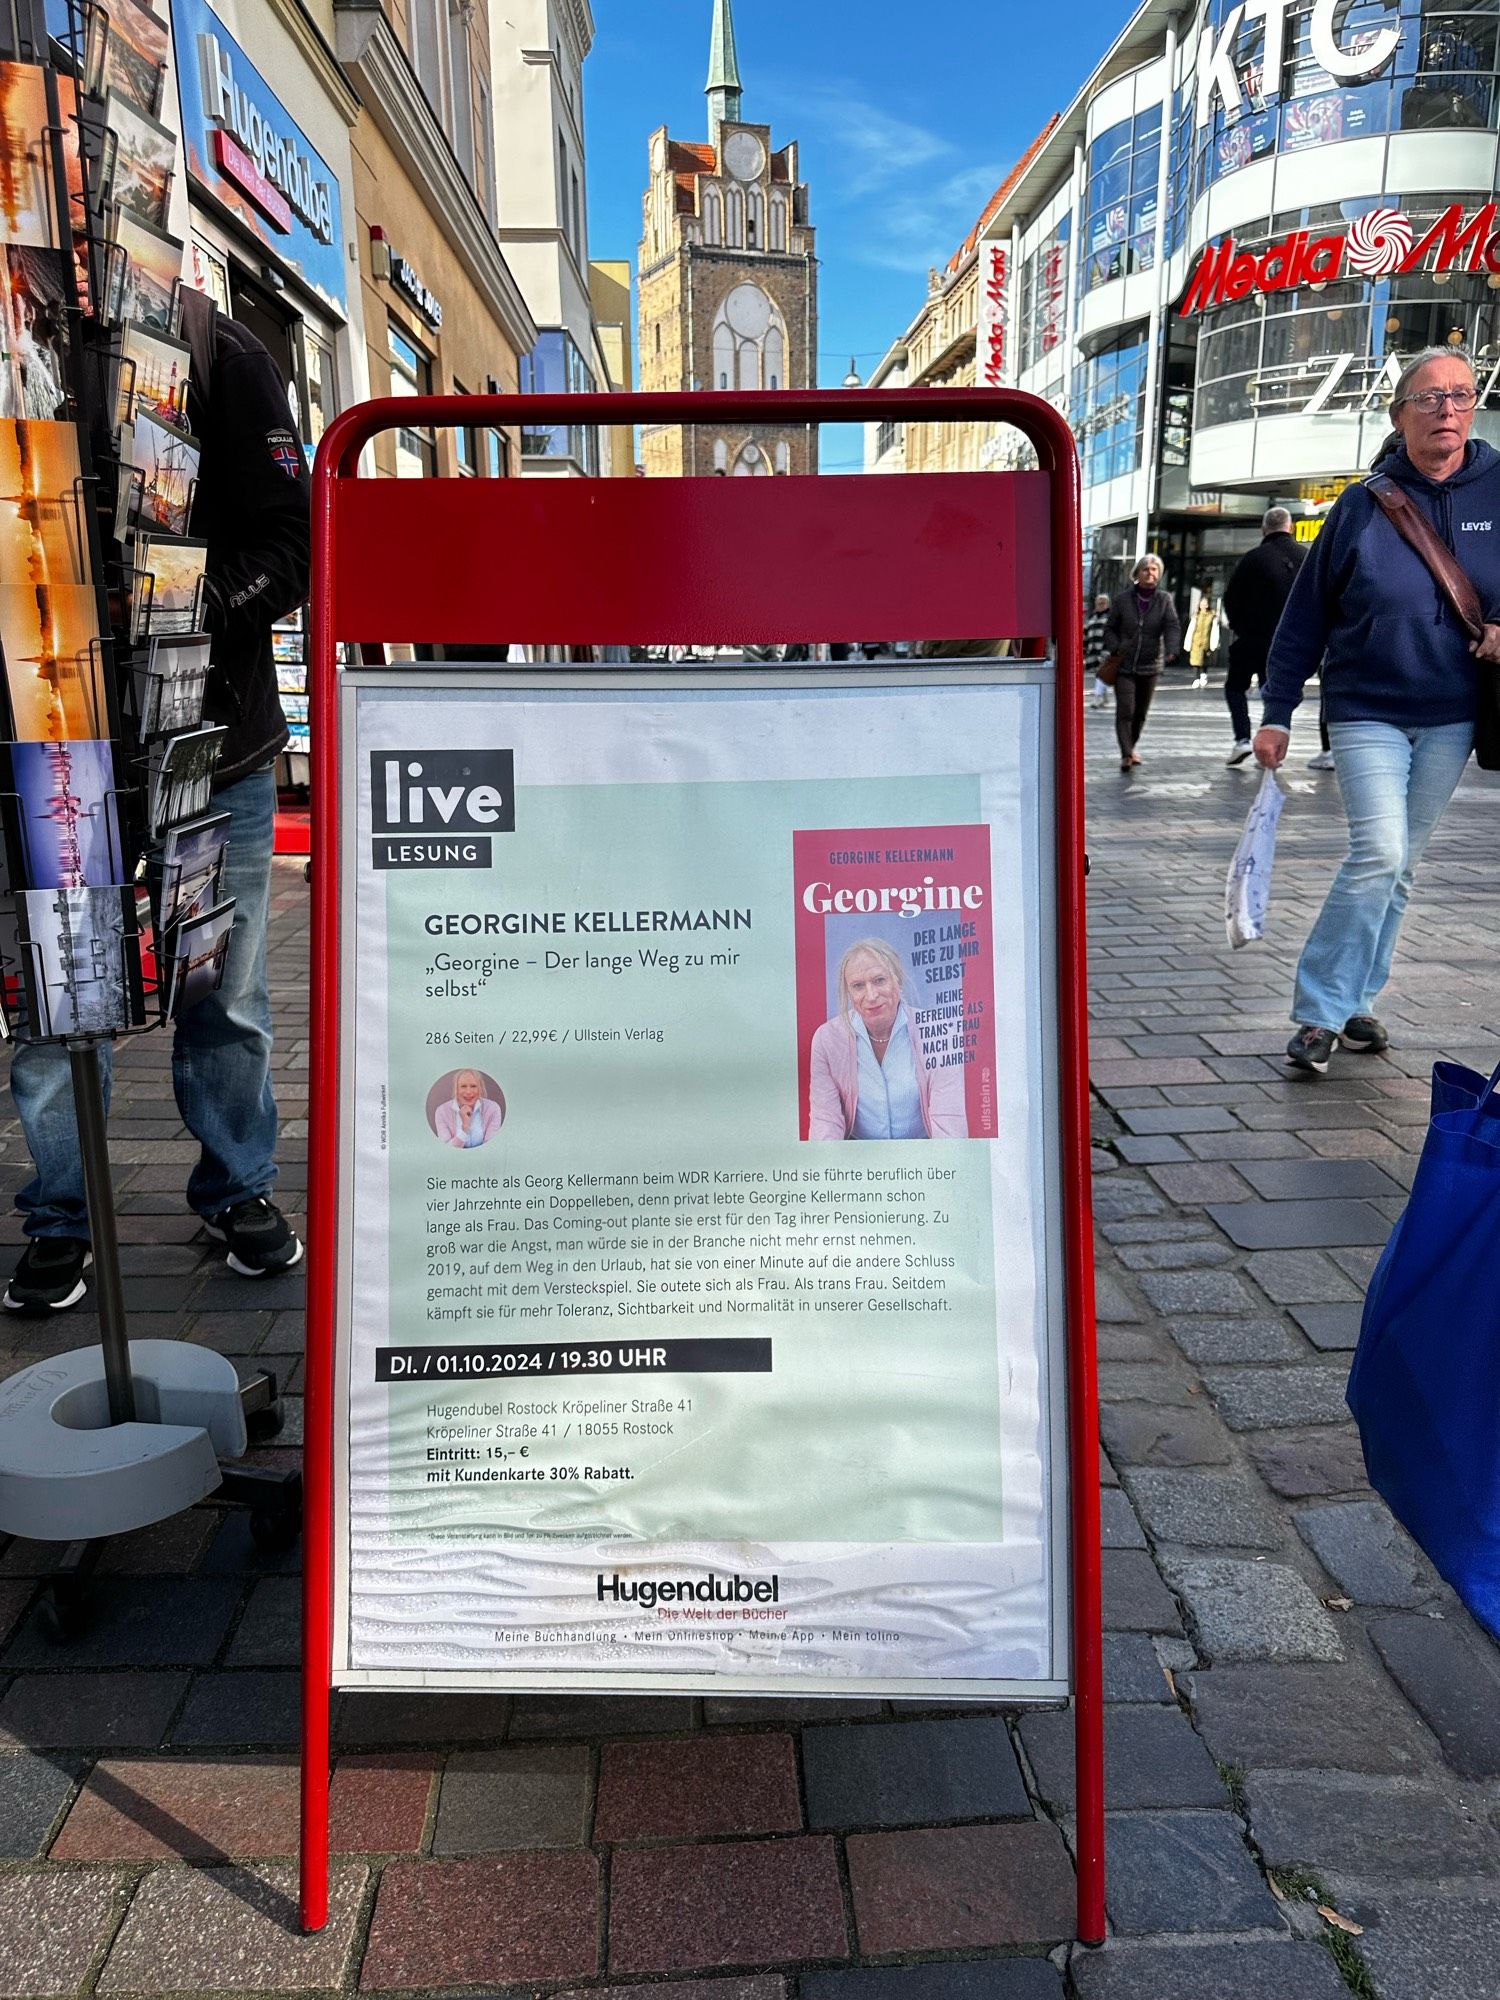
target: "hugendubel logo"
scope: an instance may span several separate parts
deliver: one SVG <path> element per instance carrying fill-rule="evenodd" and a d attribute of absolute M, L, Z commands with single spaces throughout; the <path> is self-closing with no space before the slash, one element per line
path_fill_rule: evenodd
<path fill-rule="evenodd" d="M 1276 241 L 1258 255 L 1238 250 L 1231 235 L 1204 249 L 1180 311 L 1182 316 L 1244 298 L 1253 291 L 1272 292 L 1326 284 L 1347 276 L 1380 280 L 1426 268 L 1439 273 L 1457 268 L 1500 276 L 1500 235 L 1495 228 L 1500 205 L 1492 200 L 1467 218 L 1462 204 L 1451 204 L 1418 239 L 1409 219 L 1398 208 L 1380 207 L 1354 220 L 1346 232 L 1321 234 L 1299 229 Z"/>
<path fill-rule="evenodd" d="M 779 1603 L 779 1574 L 754 1580 L 735 1573 L 726 1577 L 712 1571 L 701 1577 L 658 1580 L 624 1578 L 616 1571 L 607 1578 L 603 1573 L 596 1574 L 596 1602 L 633 1605 L 648 1612 L 659 1604 L 680 1603 L 722 1604 Z"/>
<path fill-rule="evenodd" d="M 514 751 L 509 749 L 457 751 L 419 750 L 370 752 L 374 867 L 426 869 L 489 868 L 493 862 L 491 835 L 515 831 Z"/>

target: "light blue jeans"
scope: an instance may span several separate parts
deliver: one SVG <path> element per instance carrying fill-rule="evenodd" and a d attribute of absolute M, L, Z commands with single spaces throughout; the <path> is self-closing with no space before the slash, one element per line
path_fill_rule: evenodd
<path fill-rule="evenodd" d="M 1298 1023 L 1338 1031 L 1355 1015 L 1370 1013 L 1388 977 L 1416 866 L 1473 750 L 1473 725 L 1466 723 L 1404 729 L 1380 721 L 1329 723 L 1329 735 L 1350 832 L 1350 853 L 1339 871 L 1303 951 L 1297 971 L 1292 1018 Z"/>
<path fill-rule="evenodd" d="M 236 905 L 222 986 L 180 1018 L 173 1037 L 173 1083 L 179 1113 L 202 1150 L 187 1184 L 187 1204 L 200 1215 L 211 1215 L 270 1189 L 276 1177 L 277 1108 L 270 1080 L 271 1018 L 266 976 L 266 939 L 276 796 L 274 773 L 269 769 L 251 774 L 215 793 L 212 809 L 231 813 L 222 893 Z M 37 1175 L 16 1195 L 26 1236 L 87 1238 L 90 1234 L 67 1052 L 61 1045 L 19 1042 L 14 1051 L 9 1082 Z M 100 1049 L 107 1110 L 111 1079 L 110 1047 Z"/>

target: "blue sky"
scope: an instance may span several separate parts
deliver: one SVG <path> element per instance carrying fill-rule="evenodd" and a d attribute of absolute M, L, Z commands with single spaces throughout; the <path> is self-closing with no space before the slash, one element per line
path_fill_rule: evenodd
<path fill-rule="evenodd" d="M 1051 112 L 1063 109 L 1133 9 L 1126 0 L 1065 0 L 1052 7 L 1023 8 L 1014 0 L 946 0 L 928 10 L 902 0 L 734 0 L 746 119 L 771 122 L 775 142 L 800 141 L 820 254 L 820 383 L 842 383 L 852 353 L 865 374 L 921 307 L 928 265 L 944 262 L 967 233 L 987 199 Z M 706 137 L 706 79 L 712 0 L 594 0 L 598 35 L 585 72 L 591 255 L 637 257 L 649 132 L 665 122 L 677 138 Z"/>

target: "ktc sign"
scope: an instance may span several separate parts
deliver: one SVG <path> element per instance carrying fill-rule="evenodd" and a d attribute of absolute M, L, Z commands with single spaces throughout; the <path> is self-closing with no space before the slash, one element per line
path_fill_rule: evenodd
<path fill-rule="evenodd" d="M 1181 308 L 1182 316 L 1243 298 L 1255 291 L 1266 293 L 1328 283 L 1348 276 L 1379 280 L 1425 268 L 1441 273 L 1455 268 L 1500 275 L 1500 236 L 1495 232 L 1500 203 L 1491 200 L 1466 219 L 1463 204 L 1452 204 L 1418 239 L 1409 218 L 1395 208 L 1378 208 L 1356 219 L 1345 232 L 1316 235 L 1300 229 L 1274 243 L 1260 255 L 1237 251 L 1232 235 L 1204 249 Z"/>
<path fill-rule="evenodd" d="M 981 244 L 979 278 L 979 318 L 977 360 L 977 380 L 981 387 L 1001 387 L 1006 380 L 1008 313 L 1008 253 L 1004 245 L 995 241 Z"/>
<path fill-rule="evenodd" d="M 1240 75 L 1235 66 L 1235 48 L 1245 21 L 1263 19 L 1264 35 L 1258 95 L 1264 98 L 1280 94 L 1286 59 L 1286 17 L 1293 0 L 1243 0 L 1229 11 L 1217 38 L 1205 16 L 1199 46 L 1196 83 L 1196 123 L 1201 128 L 1209 122 L 1216 93 L 1228 115 L 1239 115 L 1245 108 Z M 1309 21 L 1309 48 L 1314 61 L 1334 79 L 1347 80 L 1370 77 L 1392 57 L 1400 40 L 1399 27 L 1356 33 L 1347 46 L 1338 41 L 1336 23 L 1344 0 L 1315 0 Z"/>

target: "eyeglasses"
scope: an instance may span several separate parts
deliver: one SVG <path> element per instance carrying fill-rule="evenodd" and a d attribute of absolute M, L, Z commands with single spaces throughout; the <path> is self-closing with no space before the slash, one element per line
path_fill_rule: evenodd
<path fill-rule="evenodd" d="M 1444 390 L 1429 390 L 1402 397 L 1401 401 L 1410 403 L 1425 414 L 1434 415 L 1440 412 L 1445 402 L 1451 402 L 1454 412 L 1461 413 L 1472 411 L 1476 406 L 1478 398 L 1474 387 L 1468 386 Z"/>

